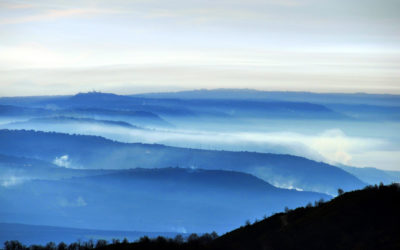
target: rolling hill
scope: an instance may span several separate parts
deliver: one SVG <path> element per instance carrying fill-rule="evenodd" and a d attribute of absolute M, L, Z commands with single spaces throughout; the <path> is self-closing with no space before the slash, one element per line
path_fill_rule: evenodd
<path fill-rule="evenodd" d="M 295 156 L 263 153 L 203 150 L 172 147 L 154 144 L 130 143 L 122 143 L 110 140 L 97 136 L 87 136 L 19 130 L 0 130 L 0 154 L 38 159 L 51 162 L 60 157 L 64 156 L 68 157 L 68 161 L 71 168 L 97 169 L 126 169 L 139 167 L 146 168 L 159 168 L 175 166 L 186 168 L 218 169 L 225 170 L 240 171 L 254 175 L 276 186 L 319 192 L 335 195 L 338 189 L 351 190 L 364 187 L 365 183 L 343 170 L 328 164 L 318 162 Z"/>
<path fill-rule="evenodd" d="M 29 158 L 4 155 L 0 154 L 0 186 L 9 186 L 16 185 L 25 181 L 37 179 L 44 180 L 51 180 L 83 176 L 100 175 L 118 171 L 116 170 L 87 169 L 75 169 L 67 168 L 66 166 L 65 158 L 61 158 L 52 163 L 45 161 Z"/>
<path fill-rule="evenodd" d="M 243 173 L 230 171 L 174 168 L 164 168 L 160 169 L 143 169 L 121 170 L 108 174 L 50 180 L 27 180 L 16 185 L 0 186 L 0 220 L 2 222 L 83 228 L 114 230 L 173 232 L 205 232 L 214 230 L 218 232 L 225 232 L 242 224 L 249 218 L 260 218 L 265 215 L 280 211 L 286 206 L 293 208 L 320 199 L 330 200 L 330 196 L 318 193 L 297 191 L 277 188 L 251 175 Z"/>

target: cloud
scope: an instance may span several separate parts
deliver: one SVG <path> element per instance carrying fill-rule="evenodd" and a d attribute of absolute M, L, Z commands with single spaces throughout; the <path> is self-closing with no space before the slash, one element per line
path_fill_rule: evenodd
<path fill-rule="evenodd" d="M 34 7 L 34 5 L 30 4 L 26 4 L 12 3 L 2 2 L 4 3 L 0 3 L 0 8 L 11 9 L 26 9 Z"/>
<path fill-rule="evenodd" d="M 21 45 L 0 46 L 0 68 L 0 81 L 3 85 L 2 95 L 30 95 L 63 94 L 98 89 L 102 91 L 124 93 L 145 91 L 178 90 L 197 88 L 251 88 L 265 90 L 280 90 L 326 92 L 356 92 L 361 90 L 368 93 L 400 93 L 398 81 L 400 76 L 399 63 L 399 53 L 392 52 L 378 53 L 356 52 L 352 53 L 298 52 L 293 54 L 282 51 L 277 52 L 250 50 L 246 51 L 226 52 L 200 50 L 196 52 L 191 50 L 169 51 L 156 50 L 155 51 L 128 49 L 123 52 L 104 51 L 93 49 L 79 52 L 71 50 L 55 50 L 36 44 L 19 44 Z M 106 66 L 96 65 L 104 62 L 115 64 Z"/>
<path fill-rule="evenodd" d="M 66 18 L 77 16 L 87 17 L 92 15 L 105 14 L 115 13 L 115 11 L 100 9 L 84 9 L 77 8 L 73 9 L 66 9 L 60 10 L 54 9 L 46 11 L 44 13 L 29 15 L 8 18 L 0 20 L 0 25 L 26 23 L 44 21 L 53 21 L 57 19 Z"/>
<path fill-rule="evenodd" d="M 69 159 L 69 156 L 67 155 L 62 155 L 64 156 L 56 157 L 53 162 L 53 163 L 58 166 L 68 168 L 70 167 L 71 163 Z"/>
<path fill-rule="evenodd" d="M 274 186 L 280 188 L 288 189 L 292 189 L 298 191 L 304 191 L 304 189 L 299 188 L 294 185 L 294 183 L 291 183 L 286 180 L 271 180 L 268 182 Z"/>
<path fill-rule="evenodd" d="M 229 150 L 240 151 L 244 150 L 271 153 L 279 153 L 296 155 L 319 161 L 323 161 L 332 164 L 343 164 L 363 167 L 367 166 L 388 169 L 398 169 L 398 165 L 399 155 L 394 148 L 398 147 L 383 139 L 379 138 L 371 138 L 367 136 L 360 137 L 347 135 L 340 128 L 328 129 L 318 133 L 312 134 L 285 131 L 277 132 L 239 132 L 188 131 L 179 130 L 173 131 L 154 131 L 150 132 L 130 130 L 107 132 L 103 130 L 105 136 L 113 139 L 131 142 L 140 141 L 150 143 L 158 143 L 175 146 L 208 149 Z M 101 129 L 98 129 L 96 133 L 100 133 Z"/>
<path fill-rule="evenodd" d="M 335 163 L 348 164 L 351 162 L 352 157 L 350 152 L 357 146 L 365 147 L 367 142 L 359 142 L 366 139 L 360 139 L 350 138 L 346 136 L 342 130 L 338 129 L 332 129 L 324 132 L 317 137 L 311 140 L 311 147 L 317 150 L 322 155 L 331 162 Z M 362 143 L 364 145 L 358 145 Z"/>
<path fill-rule="evenodd" d="M 28 179 L 25 177 L 20 177 L 12 175 L 13 176 L 1 176 L 0 179 L 0 185 L 6 188 L 17 185 L 21 184 Z"/>

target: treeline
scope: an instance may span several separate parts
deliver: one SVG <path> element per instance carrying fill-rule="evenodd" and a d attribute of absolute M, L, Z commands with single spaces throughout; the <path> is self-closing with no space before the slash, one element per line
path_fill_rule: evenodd
<path fill-rule="evenodd" d="M 174 238 L 167 238 L 160 236 L 156 238 L 150 238 L 145 236 L 134 242 L 130 242 L 125 238 L 124 240 L 114 239 L 110 242 L 103 240 L 96 240 L 98 241 L 91 240 L 84 242 L 79 241 L 68 244 L 61 242 L 58 245 L 53 242 L 50 242 L 45 245 L 34 245 L 26 246 L 15 240 L 5 242 L 4 246 L 4 250 L 92 250 L 97 249 L 95 250 L 132 249 L 143 249 L 147 250 L 156 249 L 206 249 L 210 242 L 217 238 L 218 234 L 215 232 L 210 233 L 206 233 L 200 236 L 196 234 L 191 234 L 186 238 L 179 234 Z"/>

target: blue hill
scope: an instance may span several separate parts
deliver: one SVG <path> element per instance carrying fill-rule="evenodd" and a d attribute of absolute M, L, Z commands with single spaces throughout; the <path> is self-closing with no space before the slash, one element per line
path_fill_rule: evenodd
<path fill-rule="evenodd" d="M 363 182 L 340 168 L 324 163 L 318 162 L 295 156 L 263 153 L 204 150 L 172 147 L 154 144 L 130 143 L 122 143 L 105 139 L 98 136 L 88 136 L 18 130 L 0 130 L 0 153 L 10 155 L 35 158 L 51 162 L 58 157 L 68 155 L 71 166 L 76 168 L 97 169 L 126 169 L 139 167 L 148 168 L 177 166 L 187 168 L 220 169 L 246 172 L 259 177 L 268 182 L 281 187 L 294 188 L 331 194 L 336 194 L 338 187 L 347 190 L 356 189 L 365 186 Z"/>

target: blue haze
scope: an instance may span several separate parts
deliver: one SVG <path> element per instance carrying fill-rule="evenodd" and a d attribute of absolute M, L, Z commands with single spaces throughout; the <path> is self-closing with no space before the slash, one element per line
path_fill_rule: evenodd
<path fill-rule="evenodd" d="M 336 195 L 339 188 L 348 191 L 362 188 L 369 184 L 399 182 L 398 153 L 400 150 L 400 138 L 396 132 L 400 127 L 400 97 L 393 95 L 341 94 L 320 94 L 297 92 L 266 92 L 251 90 L 219 89 L 133 95 L 119 95 L 95 92 L 81 93 L 72 96 L 0 97 L 0 203 L 0 229 L 14 236 L 12 228 L 24 228 L 26 233 L 19 236 L 21 241 L 35 243 L 29 232 L 34 228 L 46 231 L 48 226 L 59 227 L 51 237 L 58 241 L 66 231 L 65 242 L 77 237 L 85 238 L 89 230 L 96 229 L 107 230 L 97 233 L 106 237 L 110 235 L 136 237 L 145 234 L 201 233 L 215 231 L 223 233 L 240 226 L 247 220 L 256 220 L 282 210 L 286 207 L 293 208 L 323 199 L 327 200 Z"/>

